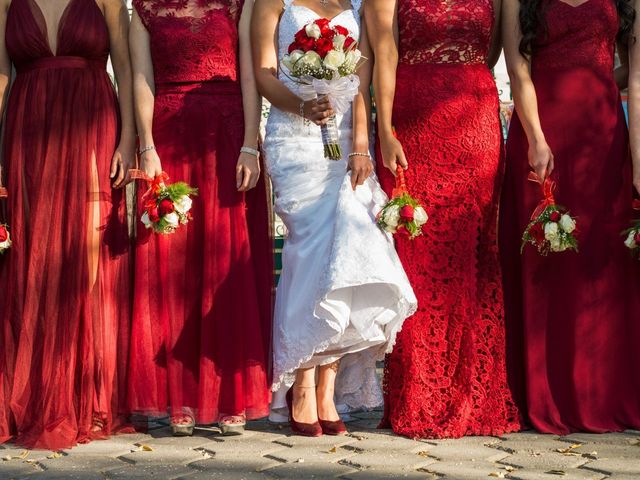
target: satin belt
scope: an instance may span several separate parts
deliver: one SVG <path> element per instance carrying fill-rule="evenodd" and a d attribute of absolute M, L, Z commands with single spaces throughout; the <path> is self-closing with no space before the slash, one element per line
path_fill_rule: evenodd
<path fill-rule="evenodd" d="M 101 59 L 92 59 L 76 56 L 53 56 L 51 57 L 44 57 L 22 64 L 16 66 L 17 73 L 20 74 L 26 73 L 38 70 L 53 69 L 93 69 L 106 70 L 106 62 Z"/>

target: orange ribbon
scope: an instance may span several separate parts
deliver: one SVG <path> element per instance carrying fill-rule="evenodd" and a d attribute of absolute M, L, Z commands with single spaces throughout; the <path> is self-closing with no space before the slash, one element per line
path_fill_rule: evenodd
<path fill-rule="evenodd" d="M 404 171 L 401 166 L 397 166 L 396 172 L 397 174 L 396 179 L 396 183 L 395 187 L 392 192 L 392 198 L 400 197 L 408 192 Z"/>
<path fill-rule="evenodd" d="M 528 176 L 528 180 L 540 184 L 543 192 L 543 198 L 537 206 L 532 215 L 530 220 L 534 220 L 540 216 L 544 212 L 546 208 L 556 203 L 553 192 L 556 188 L 556 182 L 552 181 L 548 176 L 544 181 L 534 172 L 530 172 Z"/>

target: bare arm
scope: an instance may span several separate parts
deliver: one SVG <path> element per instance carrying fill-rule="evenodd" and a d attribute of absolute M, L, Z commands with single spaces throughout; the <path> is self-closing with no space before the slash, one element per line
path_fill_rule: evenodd
<path fill-rule="evenodd" d="M 501 27 L 502 13 L 502 0 L 493 0 L 494 8 L 494 28 L 492 38 L 492 42 L 489 53 L 488 61 L 488 65 L 490 69 L 494 68 L 498 61 L 502 52 L 502 31 Z"/>
<path fill-rule="evenodd" d="M 259 91 L 272 105 L 281 110 L 299 115 L 301 114 L 301 107 L 303 103 L 304 117 L 319 125 L 325 123 L 329 117 L 334 115 L 327 99 L 312 100 L 305 102 L 293 92 L 277 78 L 278 67 L 277 46 L 277 35 L 279 20 L 284 8 L 281 0 L 259 0 L 255 3 L 251 26 L 251 40 L 253 48 L 253 59 L 255 75 Z"/>
<path fill-rule="evenodd" d="M 11 74 L 12 66 L 6 47 L 5 41 L 6 21 L 8 8 L 10 4 L 10 0 L 1 0 L 0 3 L 0 118 L 4 117 L 5 106 Z"/>
<path fill-rule="evenodd" d="M 633 163 L 633 181 L 636 189 L 640 194 L 640 17 L 637 17 L 633 28 L 632 39 L 629 50 L 629 122 L 631 151 Z M 640 0 L 634 0 L 636 11 L 640 11 Z"/>
<path fill-rule="evenodd" d="M 362 54 L 367 60 L 359 68 L 357 74 L 360 80 L 359 94 L 354 98 L 353 107 L 353 135 L 352 152 L 369 154 L 369 145 L 371 121 L 371 94 L 370 92 L 373 60 L 366 27 L 366 23 L 363 20 L 362 24 L 359 44 L 359 48 Z M 366 179 L 370 176 L 373 170 L 373 165 L 369 156 L 364 155 L 362 156 L 352 156 L 349 160 L 349 167 L 351 171 L 351 182 L 354 189 L 359 185 L 362 185 Z"/>
<path fill-rule="evenodd" d="M 111 176 L 115 188 L 122 188 L 129 180 L 129 169 L 135 168 L 135 126 L 133 110 L 133 96 L 132 75 L 128 44 L 129 22 L 129 14 L 125 3 L 121 0 L 103 0 L 104 13 L 109 32 L 111 48 L 110 52 L 117 85 L 121 119 L 121 133 L 120 142 L 113 157 L 111 169 Z"/>
<path fill-rule="evenodd" d="M 399 37 L 397 15 L 397 0 L 366 0 L 365 5 L 365 14 L 366 24 L 372 49 L 375 59 L 373 70 L 373 82 L 377 108 L 378 130 L 384 165 L 395 175 L 398 164 L 407 169 L 407 162 L 400 142 L 396 139 L 393 131 L 392 114 L 396 84 L 396 74 L 399 57 L 398 48 Z"/>
<path fill-rule="evenodd" d="M 519 0 L 503 0 L 503 32 L 504 46 L 508 70 L 514 99 L 515 107 L 526 134 L 529 145 L 529 164 L 542 180 L 552 173 L 554 163 L 553 155 L 546 141 L 539 118 L 536 91 L 531 77 L 529 61 L 519 53 L 519 45 L 522 35 L 519 24 Z"/>
<path fill-rule="evenodd" d="M 149 177 L 153 178 L 162 172 L 162 166 L 156 150 L 153 135 L 154 98 L 155 88 L 153 66 L 151 56 L 149 34 L 138 15 L 134 10 L 132 18 L 129 40 L 133 70 L 134 100 L 136 121 L 140 145 L 140 149 L 144 151 L 140 159 L 140 167 Z"/>

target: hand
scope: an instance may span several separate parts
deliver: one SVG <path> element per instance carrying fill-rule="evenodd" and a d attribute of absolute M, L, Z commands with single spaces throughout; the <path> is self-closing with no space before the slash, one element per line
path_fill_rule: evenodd
<path fill-rule="evenodd" d="M 119 189 L 124 187 L 131 182 L 130 170 L 135 168 L 135 145 L 132 141 L 130 146 L 125 144 L 127 143 L 122 141 L 114 153 L 111 163 L 110 176 L 113 188 Z"/>
<path fill-rule="evenodd" d="M 397 174 L 397 169 L 398 165 L 405 170 L 408 168 L 408 163 L 405 156 L 402 145 L 398 139 L 394 136 L 390 136 L 386 138 L 381 138 L 381 148 L 382 158 L 384 166 L 390 170 L 395 177 Z"/>
<path fill-rule="evenodd" d="M 348 170 L 351 171 L 351 184 L 354 191 L 358 186 L 363 185 L 366 180 L 371 174 L 373 170 L 373 164 L 369 156 L 358 155 L 349 157 L 349 161 Z"/>
<path fill-rule="evenodd" d="M 541 180 L 543 181 L 551 174 L 554 169 L 554 157 L 552 152 L 545 140 L 541 142 L 537 142 L 530 145 L 528 153 L 529 163 L 531 167 Z"/>
<path fill-rule="evenodd" d="M 633 173 L 633 184 L 635 188 L 639 195 L 640 195 L 640 164 L 636 167 L 634 164 Z"/>
<path fill-rule="evenodd" d="M 161 162 L 156 150 L 152 149 L 145 152 L 141 155 L 140 160 L 140 168 L 149 178 L 154 179 L 162 173 L 162 169 Z"/>
<path fill-rule="evenodd" d="M 335 114 L 327 96 L 303 102 L 304 103 L 304 118 L 320 126 L 326 124 L 329 118 Z"/>
<path fill-rule="evenodd" d="M 245 192 L 252 189 L 257 185 L 260 175 L 260 165 L 259 158 L 250 154 L 242 152 L 239 157 L 236 169 L 236 187 L 239 192 Z"/>

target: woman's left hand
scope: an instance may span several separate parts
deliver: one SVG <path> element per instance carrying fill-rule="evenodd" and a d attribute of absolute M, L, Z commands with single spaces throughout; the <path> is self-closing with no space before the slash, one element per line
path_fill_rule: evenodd
<path fill-rule="evenodd" d="M 236 169 L 236 187 L 239 192 L 245 192 L 252 189 L 257 185 L 260 175 L 260 165 L 259 158 L 250 154 L 242 152 L 239 157 Z"/>
<path fill-rule="evenodd" d="M 362 155 L 354 155 L 349 158 L 349 171 L 351 171 L 351 184 L 354 191 L 358 186 L 363 185 L 366 180 L 371 174 L 373 171 L 373 164 L 370 157 Z"/>
<path fill-rule="evenodd" d="M 124 187 L 131 182 L 130 170 L 136 168 L 135 153 L 135 144 L 132 142 L 121 142 L 120 144 L 114 153 L 111 163 L 110 177 L 112 180 L 112 184 L 113 188 L 119 189 Z"/>

